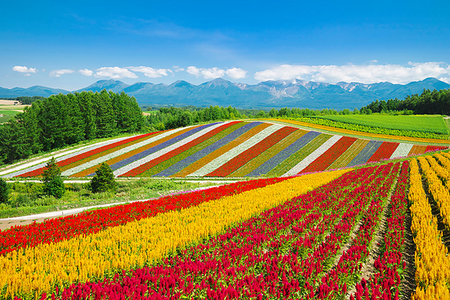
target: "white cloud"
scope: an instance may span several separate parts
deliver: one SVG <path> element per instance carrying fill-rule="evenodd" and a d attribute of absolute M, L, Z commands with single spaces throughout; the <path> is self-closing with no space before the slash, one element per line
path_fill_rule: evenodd
<path fill-rule="evenodd" d="M 176 72 L 180 72 L 185 71 L 185 69 L 181 67 L 177 66 L 173 66 L 174 71 Z"/>
<path fill-rule="evenodd" d="M 70 74 L 75 72 L 74 70 L 68 69 L 62 69 L 58 70 L 55 70 L 51 72 L 50 71 L 50 76 L 57 77 L 59 77 L 66 74 Z"/>
<path fill-rule="evenodd" d="M 194 66 L 190 66 L 186 68 L 186 72 L 190 74 L 195 76 L 200 77 L 200 76 L 206 79 L 211 79 L 223 77 L 225 75 L 233 79 L 240 79 L 245 77 L 247 72 L 247 71 L 244 70 L 239 68 L 221 69 L 216 67 L 210 68 L 199 68 Z"/>
<path fill-rule="evenodd" d="M 383 65 L 379 64 L 359 65 L 290 65 L 286 64 L 282 65 L 255 73 L 255 79 L 260 81 L 273 80 L 290 80 L 299 79 L 309 81 L 335 83 L 340 81 L 349 82 L 371 83 L 388 81 L 394 83 L 399 83 L 403 84 L 408 82 L 422 80 L 428 77 L 434 77 L 449 82 L 450 74 L 450 66 L 446 64 L 437 62 L 415 63 L 410 62 L 407 66 L 401 65 L 387 64 Z"/>
<path fill-rule="evenodd" d="M 31 73 L 36 73 L 37 71 L 37 69 L 35 68 L 23 66 L 15 66 L 11 69 L 14 71 L 22 73 L 25 73 L 25 76 L 30 76 Z"/>
<path fill-rule="evenodd" d="M 241 79 L 246 77 L 247 71 L 244 70 L 240 68 L 229 68 L 231 69 L 227 69 L 226 72 L 227 76 L 228 76 L 233 79 Z"/>
<path fill-rule="evenodd" d="M 81 74 L 84 76 L 85 76 L 89 77 L 93 75 L 93 71 L 89 69 L 85 68 L 86 69 L 80 69 L 79 72 Z"/>
<path fill-rule="evenodd" d="M 150 78 L 158 78 L 169 75 L 169 73 L 172 73 L 172 70 L 168 69 L 155 69 L 151 67 L 142 66 L 139 66 L 135 67 L 129 67 L 127 68 L 133 71 L 138 72 L 145 74 L 143 75 Z"/>
<path fill-rule="evenodd" d="M 190 74 L 196 76 L 200 76 L 206 79 L 212 79 L 216 78 L 223 77 L 225 73 L 225 71 L 216 67 L 210 68 L 198 68 L 194 66 L 190 66 L 185 70 Z"/>
<path fill-rule="evenodd" d="M 97 69 L 95 75 L 99 77 L 107 77 L 112 79 L 131 78 L 137 78 L 137 75 L 126 68 L 116 67 L 102 67 Z"/>

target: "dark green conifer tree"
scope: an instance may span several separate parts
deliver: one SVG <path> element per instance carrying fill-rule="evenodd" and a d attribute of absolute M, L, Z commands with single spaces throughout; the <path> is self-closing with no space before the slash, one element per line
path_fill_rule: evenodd
<path fill-rule="evenodd" d="M 44 186 L 43 191 L 45 195 L 53 196 L 56 198 L 61 198 L 65 192 L 65 188 L 64 183 L 61 176 L 61 171 L 59 167 L 56 163 L 55 157 L 51 157 L 53 158 L 47 163 L 46 168 L 43 173 L 43 182 Z"/>
<path fill-rule="evenodd" d="M 92 178 L 90 183 L 90 187 L 91 191 L 95 193 L 102 192 L 111 191 L 115 191 L 117 187 L 112 169 L 110 167 L 107 163 L 102 163 L 98 169 L 96 170 L 95 174 Z"/>
<path fill-rule="evenodd" d="M 5 203 L 8 201 L 9 195 L 9 188 L 6 182 L 3 178 L 0 178 L 0 203 Z"/>

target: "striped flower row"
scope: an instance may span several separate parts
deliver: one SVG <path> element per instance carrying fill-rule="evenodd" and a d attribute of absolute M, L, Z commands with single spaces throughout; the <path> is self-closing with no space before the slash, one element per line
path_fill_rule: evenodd
<path fill-rule="evenodd" d="M 63 168 L 62 176 L 81 177 L 92 176 L 101 163 L 106 163 L 111 166 L 115 176 L 125 177 L 146 176 L 199 177 L 220 177 L 265 176 L 269 177 L 286 176 L 312 172 L 350 167 L 383 160 L 420 154 L 430 151 L 446 149 L 446 146 L 429 146 L 359 139 L 351 137 L 302 130 L 293 127 L 261 122 L 230 121 L 200 125 L 126 138 L 111 143 L 94 146 L 58 158 L 58 165 Z M 9 177 L 20 176 L 24 177 L 41 175 L 45 164 L 41 163 L 5 175 Z"/>

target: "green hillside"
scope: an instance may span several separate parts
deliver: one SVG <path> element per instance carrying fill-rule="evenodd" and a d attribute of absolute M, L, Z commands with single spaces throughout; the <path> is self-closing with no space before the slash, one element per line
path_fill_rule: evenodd
<path fill-rule="evenodd" d="M 381 128 L 401 130 L 409 130 L 442 134 L 449 134 L 449 129 L 442 115 L 402 115 L 380 114 L 372 114 L 370 115 L 332 115 L 320 116 L 319 118 L 331 120 L 340 122 Z"/>

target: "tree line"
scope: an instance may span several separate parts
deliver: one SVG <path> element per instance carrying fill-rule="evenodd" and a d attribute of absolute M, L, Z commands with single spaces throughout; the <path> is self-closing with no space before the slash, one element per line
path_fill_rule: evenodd
<path fill-rule="evenodd" d="M 179 108 L 173 107 L 162 107 L 157 110 L 151 111 L 148 114 L 146 118 L 147 124 L 149 130 L 161 130 L 170 129 L 192 125 L 197 123 L 220 120 L 239 119 L 247 116 L 238 111 L 236 108 L 230 107 L 211 106 L 206 108 L 199 108 L 190 106 L 188 107 Z"/>
<path fill-rule="evenodd" d="M 295 108 L 286 108 L 266 110 L 248 109 L 238 109 L 230 106 L 228 107 L 213 106 L 202 108 L 191 106 L 184 107 L 161 107 L 157 108 L 147 107 L 143 109 L 147 109 L 146 124 L 149 130 L 161 130 L 170 129 L 192 125 L 198 123 L 210 121 L 255 118 L 297 117 L 346 114 L 359 113 L 359 110 L 351 111 L 347 109 L 340 111 L 329 109 L 316 110 Z"/>
<path fill-rule="evenodd" d="M 111 137 L 117 134 L 135 132 L 141 130 L 144 124 L 142 112 L 134 97 L 130 97 L 124 93 L 119 94 L 105 91 L 99 93 L 85 92 L 64 95 L 60 94 L 33 101 L 32 105 L 24 110 L 24 113 L 18 114 L 15 118 L 0 126 L 0 163 L 10 163 L 27 157 L 33 154 L 59 148 L 86 140 L 97 138 Z"/>
<path fill-rule="evenodd" d="M 363 113 L 373 113 L 393 111 L 410 111 L 416 114 L 437 114 L 450 115 L 450 89 L 436 90 L 431 91 L 426 89 L 420 94 L 408 95 L 403 101 L 396 98 L 385 101 L 383 100 L 377 100 L 372 102 L 359 110 Z"/>

